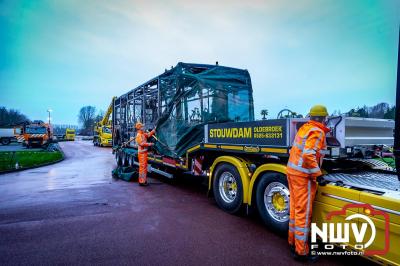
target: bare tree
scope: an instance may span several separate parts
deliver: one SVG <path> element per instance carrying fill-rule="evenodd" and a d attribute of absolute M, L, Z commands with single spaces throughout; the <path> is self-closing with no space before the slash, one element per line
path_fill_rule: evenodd
<path fill-rule="evenodd" d="M 93 106 L 85 106 L 81 108 L 78 115 L 78 119 L 79 123 L 81 123 L 83 129 L 86 134 L 92 132 L 93 127 L 95 120 L 96 114 L 95 116 L 96 110 L 97 109 Z"/>
<path fill-rule="evenodd" d="M 106 113 L 102 110 L 100 110 L 96 116 L 95 118 L 95 122 L 98 122 L 102 120 L 105 114 Z"/>

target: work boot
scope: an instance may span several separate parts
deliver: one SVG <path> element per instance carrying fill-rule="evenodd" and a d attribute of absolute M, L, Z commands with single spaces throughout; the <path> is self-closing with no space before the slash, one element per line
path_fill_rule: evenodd
<path fill-rule="evenodd" d="M 289 245 L 290 251 L 292 255 L 295 253 L 295 245 Z"/>
<path fill-rule="evenodd" d="M 313 254 L 309 254 L 307 257 L 308 262 L 313 263 L 317 262 L 319 258 L 319 255 L 315 254 L 311 255 Z"/>
<path fill-rule="evenodd" d="M 305 262 L 306 260 L 305 256 L 298 255 L 296 251 L 295 252 L 295 247 L 294 245 L 290 245 L 289 247 L 290 249 L 290 253 L 293 259 L 297 261 Z"/>
<path fill-rule="evenodd" d="M 139 183 L 140 186 L 148 186 L 149 185 L 147 181 L 143 183 Z"/>
<path fill-rule="evenodd" d="M 293 254 L 292 255 L 295 260 L 301 262 L 307 262 L 314 263 L 318 261 L 319 257 L 317 254 L 311 255 L 312 254 L 304 255 L 298 255 L 295 251 L 291 253 Z"/>

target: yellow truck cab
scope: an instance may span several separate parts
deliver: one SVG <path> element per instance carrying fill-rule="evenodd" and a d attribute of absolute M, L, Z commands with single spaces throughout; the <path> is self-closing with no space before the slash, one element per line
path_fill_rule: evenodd
<path fill-rule="evenodd" d="M 94 144 L 94 146 L 107 147 L 111 147 L 112 145 L 112 140 L 111 127 L 109 126 L 97 126 L 95 130 L 93 142 Z"/>
<path fill-rule="evenodd" d="M 111 147 L 112 145 L 112 120 L 111 122 L 110 117 L 112 114 L 114 101 L 116 97 L 113 97 L 109 106 L 106 112 L 101 120 L 95 124 L 93 132 L 93 142 L 94 146 L 107 147 Z"/>
<path fill-rule="evenodd" d="M 75 139 L 76 133 L 75 129 L 67 128 L 65 134 L 65 139 L 67 140 L 74 141 Z"/>

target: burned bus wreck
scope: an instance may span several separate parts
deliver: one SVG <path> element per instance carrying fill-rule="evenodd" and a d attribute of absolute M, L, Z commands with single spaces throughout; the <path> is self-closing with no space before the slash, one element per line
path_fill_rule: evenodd
<path fill-rule="evenodd" d="M 250 76 L 247 70 L 243 70 L 215 65 L 192 64 L 178 63 L 176 67 L 169 70 L 123 95 L 115 100 L 113 114 L 114 146 L 125 142 L 135 135 L 135 123 L 140 121 L 145 124 L 146 129 L 154 128 L 157 124 L 157 137 L 160 141 L 156 145 L 157 150 L 172 157 L 182 156 L 189 147 L 204 140 L 204 133 L 203 126 L 208 123 L 237 122 L 254 120 L 253 100 Z"/>

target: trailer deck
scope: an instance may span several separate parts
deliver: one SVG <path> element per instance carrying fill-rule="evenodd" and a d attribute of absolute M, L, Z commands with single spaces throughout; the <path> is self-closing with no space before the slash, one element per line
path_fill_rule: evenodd
<path fill-rule="evenodd" d="M 386 191 L 397 192 L 400 200 L 400 182 L 397 178 L 397 175 L 394 173 L 386 173 L 363 171 L 358 172 L 342 173 L 333 173 L 325 175 L 324 178 L 329 181 L 334 183 L 343 184 L 344 186 L 348 186 L 356 188 L 365 189 L 383 195 Z"/>

